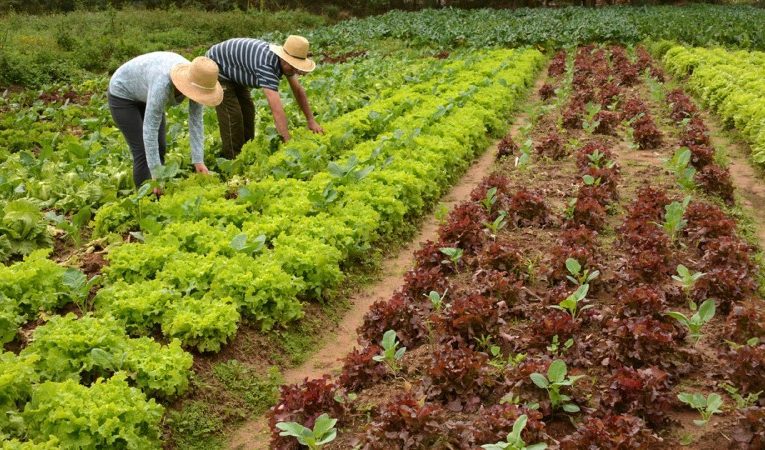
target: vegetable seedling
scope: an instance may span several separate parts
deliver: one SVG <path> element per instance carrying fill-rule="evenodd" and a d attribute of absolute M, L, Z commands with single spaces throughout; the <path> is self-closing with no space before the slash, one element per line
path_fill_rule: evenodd
<path fill-rule="evenodd" d="M 567 275 L 566 278 L 577 286 L 588 284 L 597 278 L 601 273 L 597 270 L 591 271 L 588 269 L 583 270 L 581 265 L 575 258 L 568 258 L 565 262 L 566 267 L 570 275 Z"/>
<path fill-rule="evenodd" d="M 698 310 L 689 318 L 680 312 L 672 311 L 666 313 L 666 315 L 675 319 L 683 325 L 689 330 L 689 336 L 695 345 L 702 337 L 701 328 L 715 316 L 715 302 L 711 299 L 706 299 L 701 305 Z"/>
<path fill-rule="evenodd" d="M 384 334 L 381 344 L 383 351 L 380 355 L 373 356 L 373 360 L 386 363 L 388 366 L 394 373 L 400 370 L 399 362 L 402 358 L 406 350 L 406 347 L 398 348 L 399 344 L 395 330 L 387 330 Z"/>
<path fill-rule="evenodd" d="M 539 443 L 528 445 L 525 442 L 522 438 L 521 434 L 527 424 L 528 416 L 524 414 L 516 418 L 512 431 L 507 436 L 505 441 L 501 441 L 494 444 L 484 444 L 481 448 L 488 450 L 543 450 L 547 448 L 547 444 L 543 443 Z"/>
<path fill-rule="evenodd" d="M 680 393 L 677 397 L 681 402 L 685 403 L 699 412 L 702 418 L 701 421 L 697 419 L 693 421 L 696 426 L 705 426 L 711 418 L 713 414 L 721 413 L 722 412 L 720 408 L 723 404 L 723 400 L 719 394 L 713 393 L 709 394 L 706 398 L 700 393 Z"/>
<path fill-rule="evenodd" d="M 335 426 L 338 420 L 329 417 L 326 413 L 319 416 L 314 423 L 314 428 L 310 429 L 296 422 L 280 422 L 276 424 L 276 428 L 282 430 L 279 435 L 282 436 L 290 436 L 296 438 L 299 444 L 306 446 L 311 450 L 319 450 L 336 438 L 337 432 Z"/>
<path fill-rule="evenodd" d="M 567 297 L 557 305 L 552 305 L 548 307 L 561 310 L 568 312 L 571 316 L 575 320 L 580 312 L 593 307 L 593 305 L 586 305 L 580 308 L 578 303 L 584 301 L 589 290 L 589 284 L 583 284 L 578 287 L 576 291 Z"/>
<path fill-rule="evenodd" d="M 460 262 L 463 255 L 463 250 L 458 248 L 446 247 L 438 249 L 442 253 L 448 257 L 453 265 L 457 268 Z"/>
<path fill-rule="evenodd" d="M 562 387 L 571 386 L 577 381 L 585 375 L 579 375 L 566 377 L 567 373 L 567 366 L 563 360 L 555 360 L 550 365 L 547 372 L 547 376 L 537 372 L 531 374 L 530 378 L 535 385 L 547 391 L 553 409 L 562 408 L 565 412 L 574 413 L 580 411 L 579 406 L 571 402 L 571 397 L 560 392 Z"/>

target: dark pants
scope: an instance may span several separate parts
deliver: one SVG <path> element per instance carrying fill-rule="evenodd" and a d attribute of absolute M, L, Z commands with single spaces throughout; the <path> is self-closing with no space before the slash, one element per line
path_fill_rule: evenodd
<path fill-rule="evenodd" d="M 108 102 L 112 117 L 117 126 L 124 136 L 131 150 L 133 159 L 133 179 L 137 188 L 145 181 L 152 177 L 147 163 L 143 137 L 143 121 L 146 107 L 145 103 L 129 100 L 114 96 L 109 92 Z M 158 133 L 158 144 L 160 159 L 163 165 L 166 149 L 165 118 L 164 115 Z"/>
<path fill-rule="evenodd" d="M 226 158 L 233 159 L 239 154 L 244 144 L 254 138 L 254 130 L 255 110 L 249 88 L 226 80 L 220 80 L 224 93 L 223 100 L 216 108 L 222 144 L 222 153 Z"/>

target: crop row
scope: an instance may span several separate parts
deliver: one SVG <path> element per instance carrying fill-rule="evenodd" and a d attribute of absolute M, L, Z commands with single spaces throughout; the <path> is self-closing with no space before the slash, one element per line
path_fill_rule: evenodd
<path fill-rule="evenodd" d="M 270 177 L 250 183 L 239 190 L 236 199 L 227 199 L 227 187 L 210 179 L 191 179 L 156 203 L 148 204 L 142 213 L 151 220 L 161 220 L 166 224 L 146 236 L 146 244 L 127 244 L 110 251 L 106 275 L 113 284 L 98 293 L 108 311 L 132 325 L 160 323 L 166 335 L 176 337 L 200 350 L 217 350 L 236 330 L 240 311 L 259 322 L 264 330 L 302 316 L 301 298 L 316 298 L 343 279 L 342 264 L 361 259 L 373 243 L 400 230 L 408 219 L 418 216 L 486 144 L 486 131 L 499 132 L 502 121 L 531 82 L 543 58 L 538 51 L 493 51 L 489 54 L 499 61 L 485 73 L 473 71 L 453 87 L 459 93 L 450 99 L 456 107 L 432 111 L 422 104 L 423 127 L 405 130 L 388 139 L 383 149 L 376 152 L 360 144 L 344 162 L 330 164 L 307 181 L 291 178 L 274 179 Z M 145 296 L 146 290 L 178 294 Z M 360 165 L 350 164 L 350 159 L 364 162 Z M 146 313 L 136 315 L 135 308 Z M 170 313 L 178 309 L 185 314 Z"/>
<path fill-rule="evenodd" d="M 740 51 L 733 52 L 718 48 L 695 48 L 680 46 L 662 49 L 664 53 L 663 60 L 670 72 L 679 77 L 688 79 L 688 89 L 702 100 L 705 106 L 718 113 L 727 125 L 736 127 L 752 145 L 752 157 L 755 162 L 765 165 L 765 76 L 765 53 Z"/>

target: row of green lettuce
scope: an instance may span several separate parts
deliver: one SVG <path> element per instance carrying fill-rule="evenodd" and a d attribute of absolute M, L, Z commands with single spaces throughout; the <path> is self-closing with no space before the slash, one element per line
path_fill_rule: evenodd
<path fill-rule="evenodd" d="M 0 97 L 0 110 L 6 111 L 0 118 L 0 253 L 0 262 L 21 257 L 36 249 L 52 247 L 54 233 L 72 245 L 79 246 L 91 217 L 100 206 L 132 195 L 131 156 L 123 138 L 112 122 L 106 102 L 106 80 L 99 77 L 75 88 L 64 86 L 53 87 L 44 91 L 26 91 L 6 97 Z M 304 84 L 319 122 L 326 122 L 390 94 L 402 84 L 431 77 L 443 64 L 429 58 L 421 58 L 414 52 L 403 51 L 387 58 L 371 56 L 351 64 L 327 65 L 305 79 Z M 174 107 L 169 110 L 168 145 L 168 160 L 188 168 L 188 140 L 183 107 Z M 220 147 L 214 110 L 207 108 L 205 117 L 207 161 L 209 168 L 228 174 L 237 170 L 237 165 L 216 156 Z M 259 136 L 269 145 L 276 134 L 263 95 L 256 95 Z M 305 121 L 290 94 L 284 92 L 283 97 L 291 128 L 304 128 Z"/>
<path fill-rule="evenodd" d="M 765 53 L 754 51 L 730 51 L 720 48 L 695 48 L 665 44 L 657 46 L 666 67 L 674 75 L 687 80 L 687 89 L 699 98 L 705 106 L 718 114 L 727 126 L 735 127 L 751 144 L 752 158 L 756 163 L 765 164 Z"/>
<path fill-rule="evenodd" d="M 408 120 L 414 126 L 388 131 L 389 137 L 374 147 L 361 142 L 342 152 L 308 180 L 268 176 L 244 185 L 232 196 L 231 186 L 211 177 L 195 176 L 167 185 L 168 193 L 158 202 L 142 202 L 142 212 L 162 226 L 156 230 L 144 229 L 146 244 L 125 244 L 111 250 L 105 270 L 106 284 L 95 296 L 95 313 L 78 318 L 73 315 L 51 317 L 36 328 L 19 354 L 5 353 L 0 356 L 0 406 L 5 414 L 0 431 L 4 450 L 22 448 L 159 448 L 163 407 L 156 401 L 177 396 L 187 388 L 192 360 L 181 345 L 215 351 L 234 333 L 241 313 L 259 321 L 264 329 L 302 316 L 302 299 L 316 298 L 343 279 L 343 266 L 366 257 L 365 250 L 385 236 L 390 236 L 434 202 L 489 142 L 489 136 L 502 134 L 509 113 L 525 93 L 546 58 L 536 50 L 498 50 L 485 53 L 479 58 L 448 63 L 464 70 L 447 70 L 433 81 L 428 95 L 412 92 L 421 102 Z M 26 268 L 28 283 L 43 282 L 29 298 L 47 297 L 55 305 L 68 300 L 58 296 L 66 284 L 67 270 L 53 265 L 41 252 L 5 269 L 5 290 Z M 170 339 L 165 346 L 145 336 L 159 330 Z M 358 168 L 352 161 L 365 161 Z"/>

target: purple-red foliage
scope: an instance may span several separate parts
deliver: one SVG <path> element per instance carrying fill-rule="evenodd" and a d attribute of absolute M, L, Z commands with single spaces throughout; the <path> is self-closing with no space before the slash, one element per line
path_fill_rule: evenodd
<path fill-rule="evenodd" d="M 301 448 L 294 438 L 280 436 L 276 424 L 280 422 L 297 422 L 312 429 L 315 421 L 321 414 L 327 413 L 332 417 L 342 421 L 347 409 L 346 404 L 335 401 L 334 397 L 338 387 L 331 379 L 328 374 L 323 377 L 312 380 L 306 380 L 300 384 L 285 385 L 281 387 L 280 401 L 269 411 L 269 426 L 272 431 L 270 448 L 282 450 L 296 450 Z"/>
<path fill-rule="evenodd" d="M 591 165 L 590 155 L 596 152 L 596 151 L 603 155 L 602 159 L 606 161 L 614 159 L 614 156 L 605 143 L 598 141 L 590 141 L 576 151 L 575 155 L 576 159 L 576 165 L 580 172 L 585 172 Z"/>
<path fill-rule="evenodd" d="M 620 101 L 622 93 L 622 89 L 614 82 L 607 82 L 601 86 L 598 95 L 598 101 L 604 108 L 614 103 L 618 103 Z"/>
<path fill-rule="evenodd" d="M 565 72 L 566 64 L 566 53 L 564 50 L 560 50 L 554 55 L 548 68 L 548 75 L 552 77 L 557 77 L 561 75 Z"/>
<path fill-rule="evenodd" d="M 640 98 L 636 97 L 632 97 L 626 100 L 622 106 L 622 120 L 631 120 L 636 117 L 640 114 L 648 114 L 648 109 L 644 102 Z"/>
<path fill-rule="evenodd" d="M 497 188 L 497 196 L 506 196 L 510 195 L 510 180 L 505 176 L 498 173 L 494 173 L 481 180 L 478 186 L 471 191 L 470 197 L 471 201 L 479 202 L 485 198 L 488 190 L 493 188 Z"/>
<path fill-rule="evenodd" d="M 386 377 L 389 373 L 386 365 L 373 360 L 373 357 L 381 353 L 382 348 L 375 344 L 370 344 L 360 350 L 355 348 L 343 359 L 344 362 L 342 371 L 339 378 L 338 383 L 348 391 L 357 391 L 378 383 Z"/>
<path fill-rule="evenodd" d="M 684 146 L 701 145 L 710 146 L 709 131 L 701 118 L 695 115 L 690 121 L 681 135 L 680 144 Z"/>
<path fill-rule="evenodd" d="M 595 231 L 601 230 L 605 226 L 606 218 L 606 212 L 604 208 L 598 200 L 589 196 L 579 196 L 574 207 L 572 223 L 576 225 L 583 225 Z"/>
<path fill-rule="evenodd" d="M 527 417 L 527 423 L 522 433 L 523 440 L 528 443 L 534 443 L 539 442 L 543 439 L 545 424 L 542 420 L 542 414 L 538 411 L 515 405 L 504 403 L 506 404 L 494 405 L 486 409 L 483 408 L 478 412 L 473 433 L 472 443 L 476 445 L 483 444 L 490 444 L 505 440 L 509 429 L 511 431 L 515 422 L 520 416 L 525 414 Z"/>
<path fill-rule="evenodd" d="M 480 205 L 473 202 L 464 202 L 459 205 L 449 214 L 447 222 L 439 228 L 439 238 L 442 243 L 446 243 L 445 247 L 457 247 L 464 250 L 467 253 L 472 253 L 478 250 L 483 244 L 485 237 L 483 230 L 483 222 L 488 220 L 485 209 Z"/>
<path fill-rule="evenodd" d="M 498 149 L 496 157 L 498 159 L 516 154 L 519 150 L 518 145 L 514 141 L 510 132 L 498 143 Z"/>
<path fill-rule="evenodd" d="M 450 404 L 448 408 L 453 411 L 475 412 L 481 404 L 481 397 L 490 394 L 498 380 L 495 371 L 487 365 L 488 357 L 485 353 L 477 352 L 464 345 L 455 347 L 451 344 L 443 344 L 431 354 L 431 359 L 427 372 L 427 378 L 422 381 L 427 390 L 429 399 L 438 399 Z"/>
<path fill-rule="evenodd" d="M 612 111 L 604 110 L 600 110 L 595 116 L 595 120 L 598 121 L 598 124 L 594 131 L 594 132 L 598 134 L 611 135 L 615 132 L 618 126 L 620 121 L 620 117 L 618 113 Z"/>
<path fill-rule="evenodd" d="M 508 209 L 508 213 L 511 218 L 513 223 L 517 226 L 540 226 L 544 225 L 548 222 L 549 214 L 549 210 L 542 196 L 535 192 L 525 189 L 521 189 L 511 197 Z"/>
<path fill-rule="evenodd" d="M 676 403 L 671 391 L 670 379 L 668 373 L 656 367 L 649 367 L 637 370 L 626 366 L 615 371 L 610 380 L 610 384 L 608 389 L 601 398 L 600 404 L 608 409 L 610 413 L 621 414 L 628 414 L 641 417 L 652 426 L 656 427 L 667 424 L 669 420 L 667 414 Z"/>
<path fill-rule="evenodd" d="M 478 254 L 478 260 L 480 268 L 485 269 L 493 269 L 508 272 L 520 273 L 524 259 L 523 251 L 515 244 L 507 240 L 499 239 L 498 240 L 487 242 Z"/>
<path fill-rule="evenodd" d="M 707 145 L 700 145 L 692 144 L 688 147 L 691 153 L 691 165 L 697 169 L 701 169 L 710 164 L 714 163 L 714 157 L 715 149 Z"/>
<path fill-rule="evenodd" d="M 624 450 L 646 450 L 655 448 L 664 441 L 651 431 L 640 418 L 628 415 L 608 415 L 602 418 L 597 418 L 593 416 L 587 417 L 578 427 L 576 432 L 564 438 L 560 443 L 560 450 L 601 449 Z"/>
<path fill-rule="evenodd" d="M 685 332 L 681 330 L 674 325 L 648 317 L 636 317 L 617 320 L 615 324 L 614 335 L 617 339 L 620 349 L 619 354 L 631 361 L 643 367 L 655 364 L 661 365 L 665 364 L 664 355 L 675 352 L 678 345 L 685 336 Z"/>
<path fill-rule="evenodd" d="M 594 179 L 599 180 L 599 186 L 580 186 L 580 192 L 584 195 L 589 195 L 581 190 L 588 191 L 584 188 L 595 188 L 604 191 L 604 198 L 598 195 L 590 195 L 608 203 L 609 203 L 618 199 L 618 191 L 619 169 L 615 167 L 611 168 L 602 167 L 604 168 L 589 167 L 585 172 L 586 175 L 591 175 Z"/>
<path fill-rule="evenodd" d="M 765 391 L 765 377 L 762 375 L 765 370 L 765 343 L 760 343 L 754 346 L 746 345 L 741 346 L 735 349 L 726 349 L 721 351 L 721 355 L 724 362 L 721 366 L 725 368 L 726 374 L 735 386 L 739 387 L 744 395 L 761 391 Z"/>
<path fill-rule="evenodd" d="M 540 142 L 535 145 L 535 149 L 538 154 L 542 156 L 546 156 L 556 160 L 564 158 L 567 154 L 564 146 L 558 133 L 554 131 L 542 138 Z"/>
<path fill-rule="evenodd" d="M 673 121 L 680 122 L 685 119 L 693 116 L 698 112 L 696 107 L 690 99 L 680 87 L 669 92 L 666 97 L 671 106 L 671 111 L 670 116 Z"/>
<path fill-rule="evenodd" d="M 583 101 L 576 99 L 572 99 L 562 114 L 562 122 L 564 127 L 568 129 L 582 129 L 583 117 L 585 109 L 585 104 Z"/>
<path fill-rule="evenodd" d="M 625 222 L 619 229 L 621 242 L 629 254 L 635 255 L 643 251 L 648 250 L 664 254 L 669 247 L 669 240 L 666 234 L 660 226 L 655 222 L 645 220 L 628 218 Z"/>
<path fill-rule="evenodd" d="M 499 314 L 495 301 L 490 298 L 475 294 L 476 295 L 462 295 L 453 299 L 449 308 L 439 316 L 435 318 L 436 326 L 444 336 L 460 336 L 467 342 L 473 342 L 475 338 L 479 338 L 485 335 L 492 335 L 496 333 L 499 325 Z"/>
<path fill-rule="evenodd" d="M 732 437 L 741 449 L 754 450 L 760 450 L 765 448 L 765 407 L 752 406 L 739 412 L 739 419 L 736 427 L 736 431 L 732 433 Z"/>
<path fill-rule="evenodd" d="M 511 272 L 507 272 L 502 270 L 480 269 L 473 274 L 473 284 L 479 288 L 478 293 L 484 296 L 490 296 L 511 305 L 523 297 L 523 280 Z"/>
<path fill-rule="evenodd" d="M 568 258 L 574 258 L 584 267 L 591 267 L 595 261 L 595 242 L 596 232 L 582 225 L 575 227 L 571 227 L 564 230 L 559 240 L 556 244 L 550 251 L 550 256 L 548 262 L 547 279 L 553 283 L 565 280 L 568 272 L 566 268 L 565 263 Z"/>
<path fill-rule="evenodd" d="M 664 311 L 666 304 L 666 298 L 663 291 L 650 285 L 643 284 L 626 290 L 619 297 L 619 301 L 621 305 L 620 312 L 621 317 L 637 316 L 646 315 L 644 316 L 660 315 Z"/>
<path fill-rule="evenodd" d="M 394 448 L 432 448 L 438 442 L 442 442 L 444 431 L 442 424 L 445 420 L 445 412 L 441 406 L 426 402 L 422 403 L 410 392 L 406 392 L 382 406 L 379 415 L 373 419 L 362 438 L 363 448 L 369 450 L 388 450 Z"/>
<path fill-rule="evenodd" d="M 628 281 L 633 282 L 644 282 L 649 283 L 668 275 L 672 272 L 666 254 L 653 250 L 643 250 L 629 256 L 626 262 L 626 276 Z"/>
<path fill-rule="evenodd" d="M 734 202 L 734 188 L 731 179 L 730 171 L 715 164 L 709 164 L 695 174 L 694 180 L 701 188 L 709 194 L 717 196 L 727 204 L 731 206 Z"/>
<path fill-rule="evenodd" d="M 736 225 L 735 221 L 730 218 L 717 206 L 703 202 L 693 201 L 687 208 L 684 217 L 687 223 L 683 231 L 690 241 L 703 249 L 708 241 L 720 237 L 726 236 L 731 237 L 735 236 Z"/>
<path fill-rule="evenodd" d="M 758 337 L 765 343 L 765 311 L 752 304 L 746 305 L 738 305 L 733 307 L 728 317 L 726 324 L 726 333 L 730 340 L 739 343 L 745 342 L 753 337 Z"/>
<path fill-rule="evenodd" d="M 548 83 L 544 83 L 539 90 L 539 94 L 540 96 L 543 100 L 547 100 L 551 98 L 555 95 L 555 90 L 554 86 Z"/>
<path fill-rule="evenodd" d="M 551 338 L 557 335 L 562 342 L 572 336 L 580 328 L 580 322 L 575 321 L 569 313 L 555 309 L 551 309 L 543 312 L 536 320 L 536 326 L 533 327 L 534 332 L 541 338 L 540 341 L 545 344 L 549 343 Z"/>
<path fill-rule="evenodd" d="M 752 294 L 756 288 L 756 282 L 752 277 L 750 273 L 743 269 L 725 267 L 723 268 L 708 270 L 703 277 L 696 282 L 694 286 L 693 297 L 698 300 L 703 300 L 707 298 L 713 298 L 716 302 L 718 311 L 723 314 L 727 314 L 735 303 L 745 299 L 747 296 Z"/>
<path fill-rule="evenodd" d="M 611 47 L 611 59 L 616 73 L 621 85 L 628 86 L 634 85 L 638 80 L 638 70 L 636 66 L 631 63 L 624 48 L 622 47 Z"/>
<path fill-rule="evenodd" d="M 401 292 L 397 292 L 388 300 L 380 300 L 373 303 L 364 317 L 364 322 L 358 331 L 361 342 L 380 343 L 386 330 L 396 330 L 398 338 L 402 345 L 411 348 L 422 342 L 426 335 L 426 331 L 423 327 L 421 313 L 411 299 Z M 423 304 L 427 304 L 427 299 L 423 299 Z"/>
<path fill-rule="evenodd" d="M 656 126 L 654 121 L 650 115 L 646 113 L 632 123 L 633 133 L 633 137 L 640 149 L 654 149 L 660 146 L 662 142 L 662 134 Z"/>
<path fill-rule="evenodd" d="M 669 205 L 670 201 L 665 190 L 660 190 L 647 186 L 639 189 L 636 195 L 636 199 L 631 203 L 628 209 L 628 219 L 650 221 L 658 222 L 663 221 L 663 217 L 665 210 L 665 206 Z"/>

